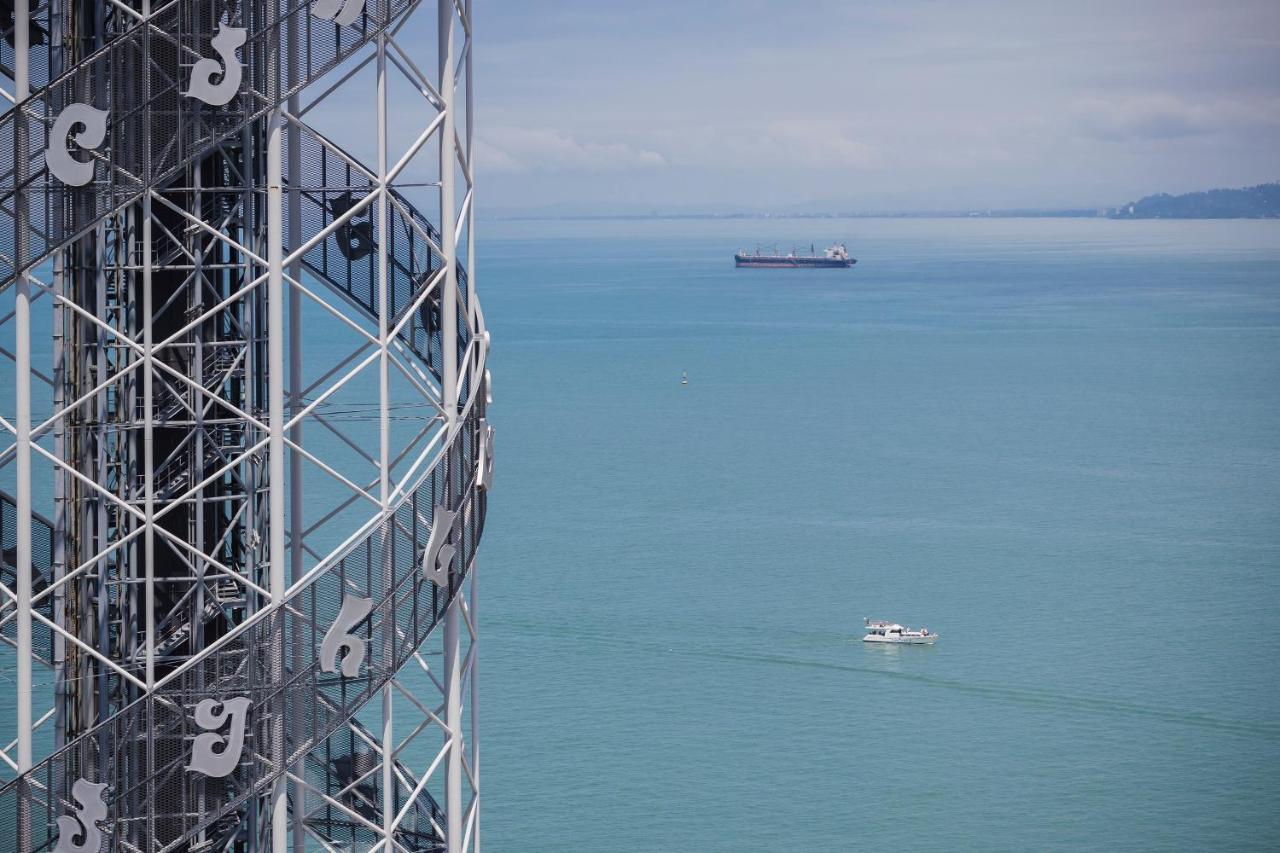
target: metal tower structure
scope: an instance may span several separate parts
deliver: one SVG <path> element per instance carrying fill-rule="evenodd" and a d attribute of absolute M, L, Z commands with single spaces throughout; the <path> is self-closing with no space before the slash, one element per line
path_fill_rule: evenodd
<path fill-rule="evenodd" d="M 27 851 L 479 851 L 475 560 L 492 474 L 487 332 L 467 271 L 473 269 L 472 0 L 0 0 L 0 651 L 0 785 L 0 849 Z"/>

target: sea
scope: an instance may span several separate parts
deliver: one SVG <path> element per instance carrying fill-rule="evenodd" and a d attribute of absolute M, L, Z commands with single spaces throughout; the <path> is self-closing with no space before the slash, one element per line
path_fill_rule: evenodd
<path fill-rule="evenodd" d="M 478 578 L 483 848 L 492 851 L 1171 851 L 1280 850 L 1280 222 L 956 218 L 565 221 L 481 221 L 476 280 L 492 335 L 496 475 Z M 820 249 L 839 239 L 859 261 L 853 270 L 736 270 L 731 255 L 758 245 Z M 941 637 L 934 647 L 875 647 L 860 642 L 866 616 L 926 626 Z"/>
<path fill-rule="evenodd" d="M 957 218 L 479 221 L 475 280 L 492 338 L 496 473 L 477 577 L 482 849 L 492 853 L 823 853 L 827 851 L 1260 851 L 1280 848 L 1280 221 L 1144 221 Z M 820 248 L 839 239 L 859 261 L 852 270 L 734 269 L 735 250 Z M 880 647 L 860 642 L 867 616 L 927 627 L 941 637 L 933 647 Z M 318 377 L 346 355 L 341 326 L 316 309 L 306 370 Z M 322 514 L 345 493 L 320 474 L 307 479 L 308 506 Z M 365 464 L 319 429 L 305 439 L 333 464 Z M 0 721 L 14 721 L 12 680 L 0 673 Z M 414 749 L 415 768 L 428 764 L 440 739 L 428 735 Z M 368 400 L 348 413 L 356 430 L 375 428 Z M 315 547 L 334 547 L 349 530 L 333 523 Z M 48 320 L 38 318 L 38 355 L 47 361 Z M 412 410 L 392 426 L 416 431 Z M 363 717 L 376 729 L 377 703 Z"/>

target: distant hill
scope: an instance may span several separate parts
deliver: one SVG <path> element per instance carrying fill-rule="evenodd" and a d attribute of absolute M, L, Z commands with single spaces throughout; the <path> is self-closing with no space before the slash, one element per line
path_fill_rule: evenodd
<path fill-rule="evenodd" d="M 1280 182 L 1239 189 L 1216 189 L 1179 195 L 1159 194 L 1149 196 L 1115 209 L 1110 218 L 1127 219 L 1172 218 L 1177 219 L 1280 218 Z"/>

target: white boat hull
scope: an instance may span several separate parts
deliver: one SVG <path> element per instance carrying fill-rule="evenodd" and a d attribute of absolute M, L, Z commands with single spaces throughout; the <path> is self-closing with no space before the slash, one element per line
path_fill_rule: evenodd
<path fill-rule="evenodd" d="M 864 642 L 870 643 L 891 644 L 912 644 L 933 645 L 939 635 L 931 634 L 926 636 L 909 636 L 905 637 L 895 636 L 894 637 L 871 635 L 867 635 L 862 638 Z"/>

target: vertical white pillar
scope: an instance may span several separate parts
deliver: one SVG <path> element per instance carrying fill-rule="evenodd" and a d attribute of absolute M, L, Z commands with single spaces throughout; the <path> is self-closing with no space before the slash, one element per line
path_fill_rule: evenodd
<path fill-rule="evenodd" d="M 390 443 L 389 334 L 390 304 L 389 299 L 387 170 L 388 124 L 386 74 L 386 35 L 380 33 L 377 43 L 377 143 L 378 195 L 376 207 L 378 336 L 379 340 L 379 498 L 382 514 L 382 569 L 383 593 L 387 594 L 392 587 L 390 539 L 392 515 L 389 511 L 390 487 Z M 393 689 L 390 681 L 382 689 L 382 729 L 381 733 L 382 769 L 381 785 L 383 796 L 382 823 L 387 850 L 395 850 L 392 840 L 395 812 Z M 394 635 L 391 622 L 394 611 L 393 601 L 389 600 L 382 627 L 384 644 L 383 653 L 384 661 L 388 666 L 393 659 Z"/>
<path fill-rule="evenodd" d="M 268 376 L 269 478 L 269 588 L 272 606 L 283 602 L 286 585 L 285 570 L 285 458 L 284 339 L 282 150 L 284 122 L 281 110 L 277 107 L 269 115 L 267 146 Z M 271 845 L 274 853 L 285 853 L 288 847 L 287 780 L 282 773 L 273 788 L 271 807 Z M 287 756 L 284 693 L 273 709 L 272 760 L 282 766 Z M 277 625 L 275 646 L 272 650 L 276 685 L 283 685 L 286 674 L 284 663 L 284 637 L 285 611 L 281 607 L 273 617 Z"/>
<path fill-rule="evenodd" d="M 440 130 L 440 174 L 441 188 L 440 231 L 446 273 L 442 285 L 444 291 L 441 298 L 442 332 L 442 388 L 451 436 L 456 427 L 458 384 L 457 343 L 456 211 L 455 115 L 454 111 L 455 87 L 453 61 L 453 0 L 439 0 L 438 10 L 439 44 L 439 89 L 443 103 L 444 117 Z"/>
<path fill-rule="evenodd" d="M 464 66 L 464 83 L 466 102 L 466 113 L 464 146 L 470 177 L 467 189 L 472 199 L 467 212 L 467 255 L 466 268 L 468 276 L 468 294 L 467 313 L 471 329 L 475 330 L 478 325 L 478 302 L 475 294 L 477 281 L 475 258 L 476 191 L 475 185 L 476 167 L 474 156 L 474 95 L 473 58 L 475 46 L 475 23 L 471 0 L 466 0 L 465 8 L 470 28 L 467 38 L 466 55 Z M 479 361 L 481 350 L 477 348 L 475 358 Z"/>
<path fill-rule="evenodd" d="M 54 483 L 54 528 L 52 576 L 55 584 L 59 584 L 53 600 L 55 625 L 66 627 L 66 589 L 61 583 L 66 571 L 66 539 L 68 516 L 66 493 L 67 474 L 60 468 L 56 468 Z M 55 411 L 60 411 L 65 404 L 66 354 L 64 339 L 64 314 L 60 300 L 65 292 L 63 254 L 59 253 L 55 258 L 53 271 L 54 303 L 53 349 L 54 367 L 54 387 L 53 406 Z M 54 751 L 60 750 L 65 743 L 67 708 L 66 639 L 56 631 L 53 636 L 53 659 L 55 675 L 55 725 Z M 54 427 L 55 457 L 63 460 L 67 459 L 66 418 L 59 417 Z"/>
<path fill-rule="evenodd" d="M 17 646 L 16 718 L 17 772 L 23 775 L 32 768 L 32 596 L 31 391 L 30 387 L 31 345 L 30 284 L 26 270 L 21 267 L 26 261 L 28 210 L 26 193 L 21 190 L 15 200 L 15 271 L 17 275 L 15 301 L 15 410 L 16 453 L 15 460 L 16 488 L 16 619 L 15 638 Z M 14 5 L 15 25 L 14 97 L 20 105 L 28 94 L 29 84 L 30 15 L 29 0 L 16 0 Z M 19 187 L 28 173 L 28 137 L 25 116 L 17 110 L 15 123 L 14 155 L 15 183 Z M 30 842 L 30 786 L 24 779 L 18 786 L 17 845 Z"/>
<path fill-rule="evenodd" d="M 440 178 L 441 184 L 440 229 L 445 269 L 441 302 L 442 326 L 442 391 L 447 420 L 447 434 L 451 444 L 458 427 L 457 416 L 458 381 L 457 346 L 456 212 L 455 201 L 456 166 L 455 145 L 455 89 L 453 48 L 454 0 L 438 0 L 438 37 L 439 87 L 444 115 L 440 130 Z M 446 777 L 446 837 L 447 853 L 461 853 L 463 808 L 461 789 L 463 750 L 461 726 L 461 708 L 460 659 L 458 604 L 456 598 L 446 611 L 444 623 L 445 721 L 449 743 Z M 450 492 L 458 476 L 456 458 L 447 459 Z"/>
<path fill-rule="evenodd" d="M 464 84 L 466 96 L 465 156 L 470 175 L 468 190 L 472 196 L 467 215 L 467 255 L 468 293 L 467 313 L 472 335 L 478 327 L 477 275 L 475 257 L 476 196 L 475 192 L 476 166 L 474 155 L 474 87 L 473 66 L 476 21 L 471 0 L 465 0 L 465 10 L 469 26 L 464 73 Z M 478 684 L 479 635 L 477 608 L 477 586 L 478 560 L 472 559 L 470 581 L 469 612 L 473 633 L 471 638 L 470 701 L 470 758 L 475 800 L 472 833 L 472 853 L 480 853 L 480 823 L 481 813 Z M 480 394 L 486 391 L 478 385 L 473 373 L 472 394 Z M 484 352 L 480 343 L 474 357 L 479 364 Z"/>
<path fill-rule="evenodd" d="M 155 688 L 155 645 L 154 640 L 155 620 L 154 549 L 154 450 L 153 446 L 154 426 L 153 395 L 154 391 L 153 340 L 152 247 L 152 198 L 149 191 L 143 198 L 142 250 L 143 256 L 143 329 L 145 361 L 143 366 L 144 432 L 145 570 L 145 677 L 148 693 Z M 144 150 L 150 150 L 150 120 L 144 120 Z M 142 0 L 141 11 L 144 18 L 150 18 L 150 0 Z M 148 767 L 149 774 L 154 770 Z"/>
<path fill-rule="evenodd" d="M 462 760 L 460 667 L 461 659 L 458 601 L 463 594 L 460 590 L 457 596 L 445 613 L 443 634 L 445 682 L 445 720 L 448 730 L 446 737 L 450 743 L 446 773 L 446 853 L 462 853 Z"/>
<path fill-rule="evenodd" d="M 28 198 L 23 191 L 15 201 L 16 254 L 15 335 L 16 527 L 16 630 L 17 656 L 16 711 L 17 771 L 25 774 L 32 766 L 32 578 L 31 387 L 31 337 L 30 284 L 27 272 L 22 266 L 27 260 Z M 29 0 L 16 0 L 14 40 L 15 52 L 15 99 L 19 104 L 28 96 L 29 84 L 30 14 Z M 16 111 L 14 150 L 16 182 L 20 187 L 28 172 L 28 138 L 25 115 Z M 18 844 L 27 843 L 30 834 L 29 790 L 25 784 L 19 790 Z"/>
<path fill-rule="evenodd" d="M 144 414 L 143 437 L 144 495 L 144 536 L 145 562 L 144 568 L 145 630 L 145 678 L 148 692 L 153 691 L 155 683 L 155 646 L 154 517 L 154 411 L 153 314 L 154 308 L 152 288 L 152 198 L 149 192 L 144 196 L 142 208 L 142 252 L 143 256 L 142 297 L 144 362 L 143 367 L 143 400 Z"/>
<path fill-rule="evenodd" d="M 297 450 L 289 452 L 290 512 L 290 582 L 296 582 L 305 572 L 303 544 L 304 521 L 303 498 L 303 457 Z M 290 418 L 295 418 L 303 408 L 302 331 L 302 301 L 300 289 L 290 285 L 288 297 Z M 293 250 L 301 245 L 301 136 L 295 124 L 288 125 L 289 245 Z M 293 785 L 292 846 L 294 853 L 306 853 L 305 817 L 306 785 L 300 781 Z M 288 21 L 286 51 L 288 72 L 285 78 L 291 86 L 295 84 L 299 63 L 299 31 L 305 19 L 296 13 Z M 295 677 L 301 671 L 304 659 L 302 637 L 294 636 L 292 644 Z M 302 423 L 296 423 L 290 431 L 290 440 L 300 447 L 303 439 Z M 287 100 L 290 116 L 297 116 L 301 98 L 295 93 Z M 299 702 L 292 723 L 296 731 L 302 731 L 304 710 Z M 291 279 L 296 282 L 301 279 L 301 260 L 294 260 L 289 269 Z M 301 779 L 305 770 L 303 760 L 294 766 L 294 774 Z"/>
<path fill-rule="evenodd" d="M 472 640 L 470 679 L 470 752 L 471 772 L 475 785 L 475 801 L 472 834 L 472 853 L 480 853 L 480 763 L 478 697 L 478 643 L 477 588 L 478 560 L 472 559 L 469 581 L 470 586 L 469 611 L 473 631 Z"/>
<path fill-rule="evenodd" d="M 150 191 L 144 196 L 142 213 L 144 370 L 143 374 L 144 420 L 143 450 L 144 484 L 144 546 L 145 550 L 144 579 L 145 680 L 148 694 L 155 689 L 155 608 L 154 461 L 154 385 L 153 332 L 154 318 L 152 240 L 152 197 Z M 155 778 L 155 749 L 147 749 L 147 771 L 148 778 L 146 843 L 148 850 L 155 850 L 156 785 Z M 151 122 L 149 116 L 144 120 L 142 144 L 149 160 L 151 148 Z M 149 19 L 151 14 L 151 0 L 142 0 L 141 9 L 144 18 Z M 148 727 L 154 727 L 154 703 L 148 702 Z M 150 39 L 145 40 L 144 55 L 150 56 Z M 147 85 L 146 100 L 150 106 L 150 89 Z"/>
<path fill-rule="evenodd" d="M 142 235 L 143 271 L 142 281 L 143 347 L 143 400 L 144 414 L 143 437 L 144 515 L 144 579 L 145 677 L 147 693 L 155 689 L 155 605 L 154 466 L 154 382 L 153 337 L 154 306 L 152 287 L 152 198 L 149 191 L 144 197 L 142 207 Z M 147 749 L 147 769 L 146 850 L 155 850 L 155 749 Z M 154 705 L 148 701 L 148 727 L 154 726 Z"/>

